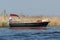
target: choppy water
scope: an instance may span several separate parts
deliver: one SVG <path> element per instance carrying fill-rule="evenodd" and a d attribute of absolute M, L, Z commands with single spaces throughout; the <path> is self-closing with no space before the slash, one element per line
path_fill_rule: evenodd
<path fill-rule="evenodd" d="M 7 28 L 0 28 L 0 40 L 60 40 L 60 27 L 47 27 L 47 29 L 45 30 L 15 30 Z"/>

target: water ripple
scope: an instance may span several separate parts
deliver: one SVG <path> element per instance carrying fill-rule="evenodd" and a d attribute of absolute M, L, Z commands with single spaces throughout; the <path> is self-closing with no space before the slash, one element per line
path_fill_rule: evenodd
<path fill-rule="evenodd" d="M 0 40 L 60 40 L 60 30 L 59 32 L 60 29 L 57 29 L 60 27 L 54 28 L 52 26 L 52 28 L 45 30 L 13 30 L 6 28 L 4 28 L 0 29 Z M 50 29 L 51 29 L 51 30 L 50 31 Z"/>

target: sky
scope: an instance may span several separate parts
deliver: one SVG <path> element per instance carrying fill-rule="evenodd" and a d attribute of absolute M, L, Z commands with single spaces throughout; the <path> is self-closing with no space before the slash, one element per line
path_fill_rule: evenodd
<path fill-rule="evenodd" d="M 35 15 L 42 15 L 55 16 L 60 16 L 60 0 L 0 0 L 0 12 L 1 14 L 4 9 L 6 10 L 8 14 L 11 13 L 15 13 L 19 14 L 17 13 L 25 15 L 31 15 L 29 16 L 33 15 L 37 16 Z"/>

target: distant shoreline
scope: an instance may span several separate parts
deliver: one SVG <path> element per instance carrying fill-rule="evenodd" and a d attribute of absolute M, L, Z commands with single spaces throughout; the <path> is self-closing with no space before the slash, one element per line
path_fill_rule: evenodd
<path fill-rule="evenodd" d="M 13 17 L 13 21 L 14 20 L 20 21 L 21 18 L 21 23 L 22 22 L 33 22 L 39 19 L 49 19 L 47 20 L 51 22 L 47 25 L 50 26 L 60 26 L 60 17 L 55 17 L 43 16 L 33 16 L 29 17 L 21 16 L 22 17 L 19 19 L 17 17 Z M 0 16 L 0 27 L 3 26 L 7 26 L 8 24 L 8 22 L 9 16 L 6 16 L 5 18 L 2 16 Z"/>

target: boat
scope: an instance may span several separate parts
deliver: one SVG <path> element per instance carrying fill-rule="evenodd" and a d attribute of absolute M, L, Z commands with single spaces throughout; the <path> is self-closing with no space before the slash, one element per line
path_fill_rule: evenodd
<path fill-rule="evenodd" d="M 45 27 L 47 26 L 49 22 L 42 22 L 38 23 L 9 23 L 10 27 L 13 28 L 22 28 L 27 29 L 25 28 L 30 29 L 28 28 L 33 29 Z"/>
<path fill-rule="evenodd" d="M 39 28 L 43 28 L 47 27 L 47 26 L 49 22 L 45 20 L 40 21 L 42 20 L 38 20 L 37 22 L 33 22 L 27 23 L 23 23 L 15 21 L 16 22 L 9 22 L 10 29 L 11 28 L 15 28 L 26 29 L 34 29 Z M 16 16 L 15 14 L 14 16 Z M 10 19 L 11 19 L 11 18 L 10 17 Z"/>
<path fill-rule="evenodd" d="M 38 23 L 9 23 L 10 27 L 46 27 L 47 26 L 49 22 L 42 22 Z"/>

